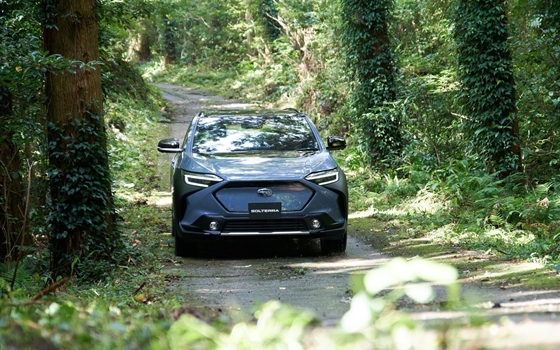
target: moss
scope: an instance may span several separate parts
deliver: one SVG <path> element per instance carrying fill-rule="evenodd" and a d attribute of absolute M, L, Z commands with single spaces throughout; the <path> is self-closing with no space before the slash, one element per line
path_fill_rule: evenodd
<path fill-rule="evenodd" d="M 349 229 L 352 235 L 358 238 L 375 249 L 380 250 L 390 245 L 390 235 L 392 234 L 387 231 L 385 223 L 371 218 L 361 218 L 357 219 L 353 219 L 349 220 Z"/>

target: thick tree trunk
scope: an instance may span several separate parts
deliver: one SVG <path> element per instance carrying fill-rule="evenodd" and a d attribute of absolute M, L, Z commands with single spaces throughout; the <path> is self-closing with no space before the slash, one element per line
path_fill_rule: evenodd
<path fill-rule="evenodd" d="M 365 63 L 358 72 L 358 77 L 361 88 L 367 91 L 364 95 L 372 95 L 371 91 L 376 91 L 376 99 L 366 99 L 362 101 L 365 109 L 377 107 L 386 102 L 391 102 L 395 101 L 396 95 L 396 88 L 394 74 L 394 66 L 392 50 L 390 43 L 388 27 L 388 9 L 384 8 L 373 16 L 371 14 L 372 10 L 365 6 L 356 10 L 355 17 L 356 26 L 363 34 L 367 39 L 363 41 L 359 60 Z M 371 18 L 378 19 L 372 22 Z"/>
<path fill-rule="evenodd" d="M 522 164 L 519 127 L 517 114 L 515 84 L 512 59 L 508 44 L 508 18 L 504 0 L 487 0 L 474 2 L 466 0 L 458 1 L 455 26 L 455 37 L 458 49 L 459 75 L 462 85 L 461 97 L 464 103 L 465 112 L 473 122 L 468 123 L 467 126 L 478 152 L 486 158 L 487 169 L 490 173 L 499 172 L 501 177 L 506 177 L 522 170 Z"/>
<path fill-rule="evenodd" d="M 71 271 L 71 264 L 77 258 L 83 261 L 85 257 L 94 259 L 101 254 L 110 254 L 110 248 L 102 243 L 111 239 L 114 232 L 114 219 L 103 116 L 103 98 L 101 84 L 100 67 L 94 62 L 99 60 L 98 39 L 98 25 L 96 0 L 44 0 L 45 11 L 50 21 L 44 24 L 44 48 L 51 54 L 59 54 L 68 59 L 82 62 L 90 67 L 76 66 L 72 72 L 47 73 L 46 85 L 49 152 L 49 176 L 52 207 L 49 219 L 53 269 L 57 274 L 68 275 Z"/>
<path fill-rule="evenodd" d="M 354 106 L 357 112 L 356 119 L 360 130 L 362 142 L 367 143 L 372 164 L 377 167 L 383 167 L 388 159 L 391 163 L 399 161 L 402 148 L 402 134 L 399 116 L 391 106 L 396 100 L 396 89 L 394 56 L 390 40 L 389 26 L 390 14 L 393 7 L 393 0 L 342 0 L 342 13 L 344 28 L 342 35 L 343 44 L 346 49 L 345 55 L 355 83 L 353 88 Z"/>

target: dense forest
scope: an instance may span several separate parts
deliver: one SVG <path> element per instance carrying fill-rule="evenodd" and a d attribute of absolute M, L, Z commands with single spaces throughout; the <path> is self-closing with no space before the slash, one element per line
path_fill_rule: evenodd
<path fill-rule="evenodd" d="M 28 296 L 50 285 L 37 299 L 76 276 L 81 282 L 102 280 L 108 272 L 142 259 L 122 219 L 137 200 L 131 189 L 154 187 L 154 162 L 144 150 L 155 147 L 147 129 L 158 123 L 165 108 L 153 83 L 162 82 L 189 86 L 267 107 L 296 107 L 309 115 L 324 134 L 345 136 L 350 147 L 336 155 L 348 174 L 353 212 L 371 210 L 378 220 L 396 220 L 396 207 L 404 207 L 397 220 L 407 221 L 405 232 L 409 237 L 426 236 L 439 243 L 491 252 L 503 258 L 535 261 L 550 269 L 560 270 L 560 38 L 560 2 L 553 0 L 205 0 L 0 0 L 0 300 L 13 300 L 15 290 Z M 146 341 L 163 327 L 146 331 Z"/>
<path fill-rule="evenodd" d="M 67 1 L 34 1 L 2 0 L 0 11 L 1 30 L 0 103 L 1 132 L 0 255 L 3 262 L 18 261 L 18 247 L 37 245 L 37 237 L 45 237 L 52 257 L 51 268 L 69 274 L 71 262 L 85 256 L 95 260 L 110 256 L 120 248 L 109 175 L 105 129 L 123 123 L 122 117 L 103 111 L 103 101 L 118 101 L 125 96 L 145 100 L 149 81 L 163 79 L 188 83 L 266 106 L 292 105 L 310 114 L 322 130 L 346 136 L 352 144 L 343 161 L 348 169 L 366 169 L 370 172 L 411 179 L 416 185 L 425 185 L 435 178 L 448 182 L 455 178 L 456 196 L 450 195 L 455 211 L 466 205 L 462 191 L 471 186 L 478 197 L 474 204 L 493 212 L 482 218 L 497 227 L 530 232 L 549 241 L 548 253 L 555 253 L 558 232 L 556 189 L 559 180 L 560 66 L 560 4 L 552 0 L 482 1 L 385 0 L 381 1 L 271 0 L 193 1 L 189 0 Z"/>

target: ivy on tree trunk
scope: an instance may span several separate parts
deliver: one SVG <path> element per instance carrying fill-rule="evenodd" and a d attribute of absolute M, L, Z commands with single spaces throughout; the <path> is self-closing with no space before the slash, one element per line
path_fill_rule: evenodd
<path fill-rule="evenodd" d="M 52 257 L 52 265 L 55 275 L 68 275 L 74 272 L 75 262 L 84 263 L 88 261 L 110 260 L 121 239 L 116 228 L 106 145 L 106 136 L 103 117 L 103 98 L 99 65 L 98 26 L 96 0 L 44 0 L 45 21 L 43 25 L 44 47 L 52 55 L 58 55 L 75 62 L 74 67 L 63 72 L 47 73 L 46 78 L 50 196 L 50 214 L 48 219 Z"/>
<path fill-rule="evenodd" d="M 459 0 L 455 20 L 455 37 L 458 50 L 459 76 L 462 86 L 460 97 L 463 103 L 464 113 L 468 118 L 467 126 L 477 152 L 483 155 L 483 159 L 487 168 L 490 173 L 499 172 L 503 178 L 521 170 L 521 156 L 518 120 L 516 113 L 515 85 L 512 60 L 508 45 L 508 22 L 504 0 L 483 0 L 479 1 Z"/>
<path fill-rule="evenodd" d="M 344 30 L 341 37 L 342 44 L 345 48 L 345 57 L 353 82 L 353 104 L 355 108 L 358 125 L 372 161 L 379 166 L 379 162 L 396 158 L 400 153 L 402 146 L 400 119 L 394 105 L 396 98 L 396 89 L 394 57 L 389 35 L 389 19 L 393 4 L 393 0 L 342 0 L 342 15 Z"/>

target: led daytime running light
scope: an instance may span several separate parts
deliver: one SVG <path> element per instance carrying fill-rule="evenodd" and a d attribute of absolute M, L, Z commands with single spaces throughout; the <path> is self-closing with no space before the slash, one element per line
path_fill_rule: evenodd
<path fill-rule="evenodd" d="M 207 174 L 198 174 L 194 173 L 184 172 L 184 179 L 186 183 L 190 185 L 199 187 L 206 188 L 216 183 L 223 181 L 223 179 L 215 175 Z"/>
<path fill-rule="evenodd" d="M 325 171 L 311 174 L 306 177 L 306 179 L 315 183 L 322 186 L 325 185 L 337 182 L 339 179 L 338 169 L 333 169 L 331 170 Z"/>

